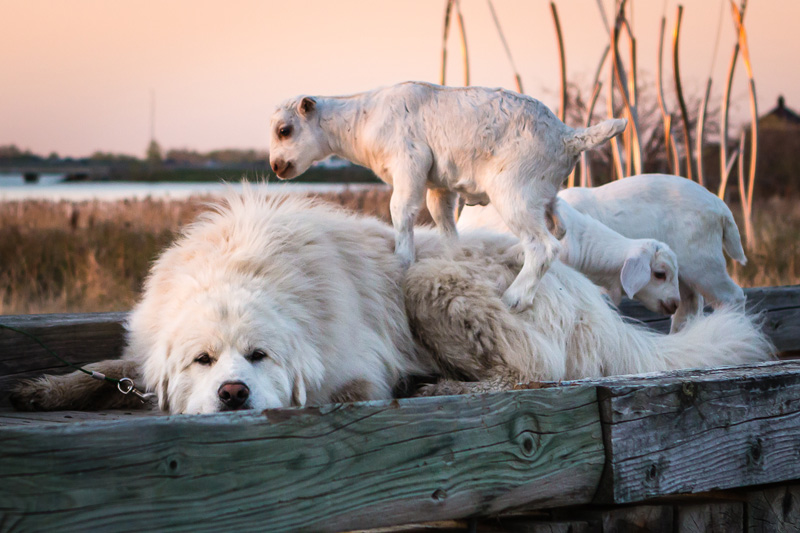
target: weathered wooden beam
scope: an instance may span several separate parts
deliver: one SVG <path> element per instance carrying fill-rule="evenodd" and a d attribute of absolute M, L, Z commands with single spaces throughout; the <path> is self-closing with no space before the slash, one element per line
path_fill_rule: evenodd
<path fill-rule="evenodd" d="M 82 364 L 119 357 L 124 344 L 124 330 L 123 323 L 128 313 L 90 313 L 86 314 L 61 314 L 0 316 L 0 324 L 20 329 L 36 336 L 61 357 L 74 364 Z M 5 398 L 9 386 L 23 378 L 36 377 L 44 373 L 68 373 L 71 369 L 46 352 L 41 346 L 31 339 L 11 330 L 0 328 L 0 398 Z"/>
<path fill-rule="evenodd" d="M 749 493 L 747 499 L 747 531 L 751 533 L 763 533 L 781 531 L 800 531 L 800 485 L 776 487 L 760 491 Z"/>
<path fill-rule="evenodd" d="M 474 516 L 489 516 L 518 507 L 549 507 L 590 502 L 599 481 L 605 458 L 595 389 L 572 387 L 457 397 L 425 398 L 266 411 L 261 413 L 167 416 L 90 423 L 0 427 L 0 514 L 3 526 L 22 531 L 85 531 L 89 524 L 93 530 L 189 530 L 334 531 Z"/>
<path fill-rule="evenodd" d="M 744 529 L 744 505 L 740 502 L 725 502 L 721 503 L 707 503 L 677 506 L 675 516 L 675 530 L 681 533 L 706 533 L 711 532 L 742 533 Z"/>
<path fill-rule="evenodd" d="M 800 446 L 800 362 L 788 361 L 720 368 L 596 380 L 603 424 L 607 464 L 597 501 L 616 503 L 635 502 L 670 494 L 686 494 L 800 479 L 800 462 L 796 459 Z"/>

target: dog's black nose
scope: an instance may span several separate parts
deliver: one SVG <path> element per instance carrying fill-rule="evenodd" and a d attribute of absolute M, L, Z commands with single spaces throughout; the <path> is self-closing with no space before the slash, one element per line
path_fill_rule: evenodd
<path fill-rule="evenodd" d="M 248 400 L 250 392 L 248 387 L 241 381 L 223 383 L 218 390 L 218 395 L 227 410 L 234 410 L 242 408 Z"/>

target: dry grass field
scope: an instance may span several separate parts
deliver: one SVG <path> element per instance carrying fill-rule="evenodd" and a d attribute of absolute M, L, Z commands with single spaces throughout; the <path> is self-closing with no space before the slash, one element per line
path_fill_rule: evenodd
<path fill-rule="evenodd" d="M 209 198 L 195 198 L 187 201 L 145 200 L 110 202 L 51 202 L 33 201 L 0 203 L 0 314 L 87 312 L 128 310 L 135 301 L 151 261 L 173 238 L 177 230 L 203 209 Z M 734 265 L 734 278 L 743 286 L 787 285 L 800 283 L 800 204 L 794 200 L 774 198 L 754 207 L 754 223 L 758 237 L 757 246 L 748 250 L 749 264 L 745 267 Z M 323 195 L 324 199 L 356 211 L 389 219 L 389 192 L 384 186 L 372 190 Z M 430 222 L 425 212 L 420 222 Z"/>

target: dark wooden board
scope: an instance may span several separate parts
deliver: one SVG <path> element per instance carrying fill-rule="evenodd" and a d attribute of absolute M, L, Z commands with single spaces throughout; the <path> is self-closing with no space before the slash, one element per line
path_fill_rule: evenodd
<path fill-rule="evenodd" d="M 742 533 L 744 529 L 744 505 L 740 502 L 722 502 L 718 503 L 707 503 L 677 506 L 675 516 L 675 530 L 681 533 Z"/>
<path fill-rule="evenodd" d="M 638 376 L 596 380 L 603 422 L 607 464 L 597 501 L 628 503 L 670 494 L 691 493 L 800 479 L 800 362 L 790 361 L 720 369 L 669 372 L 662 375 Z"/>
<path fill-rule="evenodd" d="M 20 329 L 36 336 L 53 351 L 66 360 L 74 364 L 84 364 L 119 357 L 124 345 L 124 321 L 128 313 L 91 313 L 87 314 L 33 315 L 0 316 L 0 324 Z M 0 399 L 6 398 L 8 388 L 20 379 L 34 377 L 44 374 L 63 374 L 73 370 L 52 356 L 40 345 L 30 338 L 11 330 L 0 328 Z"/>
<path fill-rule="evenodd" d="M 775 487 L 760 491 L 752 492 L 747 495 L 747 531 L 751 533 L 794 532 L 800 531 L 800 485 Z"/>
<path fill-rule="evenodd" d="M 12 531 L 83 531 L 87 529 L 123 531 L 208 531 L 231 530 L 290 531 L 333 531 L 494 514 L 519 507 L 547 507 L 590 502 L 605 462 L 596 394 L 593 388 L 572 387 L 459 397 L 423 398 L 246 413 L 149 417 L 105 422 L 0 427 L 0 528 Z"/>

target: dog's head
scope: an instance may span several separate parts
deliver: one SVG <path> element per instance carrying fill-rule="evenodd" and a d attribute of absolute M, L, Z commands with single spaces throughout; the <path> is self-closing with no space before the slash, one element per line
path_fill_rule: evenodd
<path fill-rule="evenodd" d="M 319 114 L 317 108 L 317 99 L 305 96 L 288 100 L 276 108 L 271 119 L 270 128 L 270 166 L 279 178 L 286 180 L 296 177 L 304 172 L 315 162 L 325 157 L 329 151 L 326 147 L 325 137 L 320 127 Z"/>
<path fill-rule="evenodd" d="M 272 296 L 257 286 L 220 284 L 196 292 L 180 305 L 163 307 L 160 315 L 143 317 L 149 310 L 140 307 L 132 319 L 157 321 L 144 329 L 141 323 L 132 327 L 131 349 L 142 351 L 144 376 L 147 387 L 157 393 L 161 409 L 176 413 L 210 413 L 230 410 L 301 406 L 305 404 L 309 385 L 316 386 L 321 379 L 323 369 L 318 351 L 306 338 L 306 329 L 283 313 Z M 153 332 L 153 338 L 146 338 L 149 330 Z"/>

